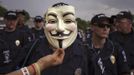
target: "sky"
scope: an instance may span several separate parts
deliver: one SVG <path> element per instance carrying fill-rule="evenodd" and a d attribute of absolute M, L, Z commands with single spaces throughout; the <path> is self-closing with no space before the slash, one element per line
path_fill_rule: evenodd
<path fill-rule="evenodd" d="M 0 0 L 1 3 L 0 4 L 7 8 L 9 10 L 13 10 L 18 9 L 23 10 L 23 9 L 29 12 L 30 16 L 33 17 L 37 15 L 39 15 L 43 16 L 47 9 L 48 8 L 52 6 L 54 4 L 59 2 L 63 2 L 74 6 L 76 10 L 76 16 L 81 18 L 85 20 L 91 20 L 92 17 L 97 14 L 102 13 L 106 14 L 108 16 L 114 15 L 118 13 L 120 11 L 125 10 L 129 11 L 128 10 L 132 12 L 133 14 L 134 12 L 134 0 Z"/>

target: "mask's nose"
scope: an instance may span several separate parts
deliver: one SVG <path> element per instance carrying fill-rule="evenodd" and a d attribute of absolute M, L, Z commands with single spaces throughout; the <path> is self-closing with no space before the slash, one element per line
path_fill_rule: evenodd
<path fill-rule="evenodd" d="M 59 20 L 57 27 L 56 31 L 57 29 L 57 32 L 64 32 L 65 28 L 65 26 L 63 20 Z"/>

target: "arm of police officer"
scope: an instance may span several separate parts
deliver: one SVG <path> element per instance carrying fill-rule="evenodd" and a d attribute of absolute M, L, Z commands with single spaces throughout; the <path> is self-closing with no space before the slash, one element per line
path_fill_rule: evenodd
<path fill-rule="evenodd" d="M 41 71 L 51 66 L 55 66 L 56 65 L 61 64 L 64 58 L 65 53 L 63 49 L 55 49 L 55 52 L 52 54 L 45 56 L 41 58 L 35 63 L 29 66 L 22 68 L 19 70 L 6 74 L 7 75 L 33 75 L 38 74 L 36 75 L 40 74 Z"/>
<path fill-rule="evenodd" d="M 130 75 L 130 71 L 127 60 L 125 51 L 124 50 L 120 45 L 116 44 L 117 45 L 116 48 L 117 46 L 119 50 L 116 51 L 118 51 L 117 56 L 118 58 L 117 60 L 118 64 L 117 62 L 118 66 L 118 69 L 119 75 Z"/>

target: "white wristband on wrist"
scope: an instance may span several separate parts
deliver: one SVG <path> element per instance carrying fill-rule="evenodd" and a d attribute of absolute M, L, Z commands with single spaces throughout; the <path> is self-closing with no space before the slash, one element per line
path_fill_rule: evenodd
<path fill-rule="evenodd" d="M 24 75 L 30 75 L 29 71 L 28 71 L 27 67 L 23 67 L 25 68 L 21 68 L 21 70 L 23 74 Z"/>
<path fill-rule="evenodd" d="M 130 72 L 130 75 L 134 75 L 134 72 Z"/>

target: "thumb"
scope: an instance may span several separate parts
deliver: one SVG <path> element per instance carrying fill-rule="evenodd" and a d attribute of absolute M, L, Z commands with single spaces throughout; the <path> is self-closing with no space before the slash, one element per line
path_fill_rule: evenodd
<path fill-rule="evenodd" d="M 65 55 L 64 49 L 60 48 L 58 50 L 57 48 L 53 54 L 54 55 L 58 57 L 61 57 Z"/>

